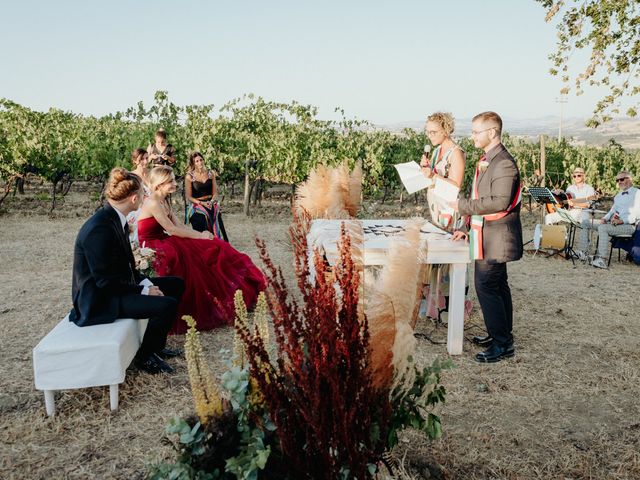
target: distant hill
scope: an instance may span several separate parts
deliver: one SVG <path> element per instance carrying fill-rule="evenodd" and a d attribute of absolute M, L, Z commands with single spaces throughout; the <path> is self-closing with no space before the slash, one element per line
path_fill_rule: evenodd
<path fill-rule="evenodd" d="M 563 137 L 572 139 L 572 143 L 580 145 L 604 145 L 612 138 L 628 149 L 640 149 L 640 120 L 627 118 L 617 119 L 595 129 L 586 127 L 584 118 L 574 118 L 563 119 Z M 558 133 L 559 117 L 555 116 L 546 116 L 532 119 L 526 119 L 504 118 L 504 128 L 509 134 L 534 139 L 543 134 L 557 137 Z M 386 130 L 398 132 L 406 128 L 417 130 L 424 128 L 424 121 L 410 121 L 377 126 Z M 470 119 L 460 120 L 456 119 L 456 129 L 455 136 L 469 136 L 471 129 Z"/>

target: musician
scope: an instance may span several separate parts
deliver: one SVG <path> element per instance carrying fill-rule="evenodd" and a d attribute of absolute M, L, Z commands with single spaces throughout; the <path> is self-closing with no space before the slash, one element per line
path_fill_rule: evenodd
<path fill-rule="evenodd" d="M 608 253 L 610 236 L 615 235 L 634 234 L 635 226 L 640 220 L 640 190 L 632 185 L 632 177 L 628 171 L 621 171 L 617 174 L 616 179 L 620 192 L 615 196 L 613 205 L 607 214 L 600 220 L 583 220 L 579 241 L 578 257 L 582 260 L 587 259 L 588 237 L 591 229 L 598 229 L 598 252 L 591 265 L 598 268 L 608 268 L 605 259 Z"/>
<path fill-rule="evenodd" d="M 589 207 L 589 200 L 593 199 L 596 194 L 593 187 L 585 183 L 585 172 L 583 168 L 578 167 L 573 170 L 572 176 L 574 183 L 567 188 L 566 193 L 571 196 L 567 201 L 569 208 L 568 212 L 569 216 L 579 223 L 588 218 L 588 215 L 582 210 Z M 563 221 L 562 216 L 556 211 L 545 216 L 545 225 L 551 225 Z"/>

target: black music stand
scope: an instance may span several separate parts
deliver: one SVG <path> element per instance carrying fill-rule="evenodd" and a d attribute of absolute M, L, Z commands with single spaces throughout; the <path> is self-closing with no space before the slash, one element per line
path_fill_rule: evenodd
<path fill-rule="evenodd" d="M 558 203 L 556 199 L 552 193 L 548 188 L 544 187 L 529 187 L 528 191 L 531 196 L 536 202 L 542 206 L 548 203 L 551 203 L 557 205 Z M 525 246 L 533 242 L 533 239 L 522 245 Z M 541 220 L 544 224 L 544 215 Z M 544 210 L 541 211 L 544 212 Z"/>
<path fill-rule="evenodd" d="M 569 213 L 565 210 L 561 209 L 557 209 L 562 221 L 563 222 L 569 225 L 569 232 L 568 232 L 566 245 L 564 251 L 566 258 L 572 261 L 573 266 L 575 266 L 575 259 L 579 257 L 574 249 L 575 236 L 578 229 L 582 228 L 579 222 L 572 218 Z"/>
<path fill-rule="evenodd" d="M 548 203 L 556 204 L 557 206 L 558 203 L 554 195 L 548 188 L 544 187 L 529 187 L 528 191 L 534 200 L 541 205 L 544 205 Z"/>
<path fill-rule="evenodd" d="M 565 223 L 569 223 L 569 230 L 564 248 L 552 254 L 547 254 L 547 256 L 559 255 L 563 255 L 567 260 L 571 260 L 575 267 L 575 259 L 577 256 L 573 248 L 573 240 L 575 236 L 575 229 L 579 227 L 573 219 L 567 215 L 565 213 L 560 207 L 560 205 L 551 191 L 545 187 L 530 187 L 529 192 L 532 198 L 541 205 L 549 204 L 550 203 L 556 205 L 556 211 L 561 213 L 561 217 Z"/>

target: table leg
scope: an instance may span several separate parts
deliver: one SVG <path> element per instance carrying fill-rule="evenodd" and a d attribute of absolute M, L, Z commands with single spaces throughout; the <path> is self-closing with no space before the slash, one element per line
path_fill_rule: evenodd
<path fill-rule="evenodd" d="M 117 384 L 113 384 L 109 386 L 110 394 L 110 409 L 113 411 L 117 410 L 119 405 L 118 397 L 119 391 L 119 385 Z"/>
<path fill-rule="evenodd" d="M 461 263 L 456 264 L 451 264 L 450 273 L 449 307 L 448 324 L 448 333 L 447 349 L 450 355 L 458 355 L 462 354 L 463 348 L 464 320 L 465 280 L 466 268 L 467 264 Z"/>
<path fill-rule="evenodd" d="M 44 392 L 46 412 L 48 416 L 54 416 L 55 414 L 55 391 L 53 390 L 45 390 Z"/>

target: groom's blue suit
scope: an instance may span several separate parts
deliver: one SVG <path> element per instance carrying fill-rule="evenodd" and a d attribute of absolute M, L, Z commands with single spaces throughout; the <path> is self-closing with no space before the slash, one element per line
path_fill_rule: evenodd
<path fill-rule="evenodd" d="M 69 316 L 70 320 L 80 326 L 87 326 L 114 322 L 118 318 L 150 318 L 140 351 L 139 356 L 145 358 L 152 353 L 160 352 L 164 348 L 168 332 L 175 317 L 179 300 L 185 287 L 181 278 L 169 277 L 149 279 L 163 292 L 164 296 L 141 295 L 143 287 L 138 284 L 145 277 L 137 271 L 128 238 L 121 223 L 119 215 L 111 205 L 105 204 L 81 227 L 75 243 L 74 252 L 72 291 L 73 308 Z"/>

